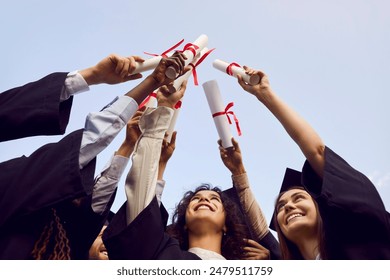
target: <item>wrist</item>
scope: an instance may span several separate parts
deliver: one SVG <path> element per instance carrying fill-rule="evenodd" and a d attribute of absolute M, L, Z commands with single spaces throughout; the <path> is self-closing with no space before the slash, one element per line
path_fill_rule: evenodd
<path fill-rule="evenodd" d="M 126 142 L 124 142 L 120 147 L 116 153 L 116 155 L 119 155 L 129 158 L 131 154 L 133 151 L 133 149 L 134 145 L 131 145 Z"/>
<path fill-rule="evenodd" d="M 89 67 L 91 68 L 87 68 L 80 71 L 79 72 L 83 77 L 86 82 L 89 86 L 92 85 L 98 84 L 99 83 L 97 79 L 97 74 L 95 70 L 94 71 L 94 67 Z"/>

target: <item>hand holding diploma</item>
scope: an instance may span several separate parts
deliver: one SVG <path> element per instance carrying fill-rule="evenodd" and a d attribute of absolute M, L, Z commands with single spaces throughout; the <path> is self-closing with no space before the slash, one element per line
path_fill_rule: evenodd
<path fill-rule="evenodd" d="M 207 36 L 203 34 L 195 40 L 192 44 L 188 44 L 184 47 L 183 52 L 183 53 L 187 59 L 184 66 L 188 66 L 199 53 L 202 49 L 206 47 L 208 42 L 208 38 Z M 178 75 L 178 73 L 175 69 L 170 67 L 171 68 L 168 68 L 166 72 L 166 76 L 171 79 L 175 79 Z"/>
<path fill-rule="evenodd" d="M 246 72 L 245 68 L 241 68 L 241 66 L 236 63 L 228 63 L 224 61 L 217 59 L 213 62 L 213 67 L 221 71 L 226 73 L 231 76 L 236 77 L 239 75 L 242 77 L 245 82 L 251 85 L 255 85 L 259 83 L 260 81 L 260 76 L 255 73 L 250 74 L 246 73 Z"/>

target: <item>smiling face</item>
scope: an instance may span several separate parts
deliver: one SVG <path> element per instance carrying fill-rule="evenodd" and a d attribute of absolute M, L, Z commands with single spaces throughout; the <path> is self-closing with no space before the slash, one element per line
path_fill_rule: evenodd
<path fill-rule="evenodd" d="M 191 198 L 186 211 L 186 226 L 190 232 L 197 232 L 207 230 L 212 230 L 219 233 L 220 232 L 226 231 L 225 222 L 226 216 L 223 204 L 220 196 L 217 192 L 209 190 L 200 190 Z"/>
<path fill-rule="evenodd" d="M 294 242 L 297 240 L 313 234 L 317 234 L 317 225 L 318 215 L 316 207 L 312 198 L 305 190 L 293 188 L 281 195 L 276 206 L 278 224 L 282 232 L 286 237 L 288 239 Z"/>
<path fill-rule="evenodd" d="M 102 237 L 103 233 L 107 226 L 103 226 L 99 234 L 93 243 L 89 250 L 89 259 L 94 260 L 108 260 L 108 256 L 107 251 L 104 244 L 103 243 Z"/>

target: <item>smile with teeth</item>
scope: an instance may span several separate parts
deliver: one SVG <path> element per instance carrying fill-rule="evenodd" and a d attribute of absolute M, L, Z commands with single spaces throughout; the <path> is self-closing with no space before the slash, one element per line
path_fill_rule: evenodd
<path fill-rule="evenodd" d="M 195 209 L 195 211 L 200 210 L 208 210 L 213 211 L 213 210 L 209 205 L 204 204 L 197 206 Z"/>
<path fill-rule="evenodd" d="M 297 213 L 293 214 L 287 217 L 286 222 L 286 224 L 290 223 L 288 222 L 295 218 L 297 217 L 301 217 L 305 215 L 302 214 L 300 213 Z"/>

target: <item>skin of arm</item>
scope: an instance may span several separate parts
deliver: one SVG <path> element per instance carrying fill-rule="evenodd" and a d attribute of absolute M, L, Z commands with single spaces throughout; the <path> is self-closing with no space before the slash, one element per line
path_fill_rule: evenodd
<path fill-rule="evenodd" d="M 275 93 L 270 86 L 269 79 L 263 72 L 244 66 L 247 74 L 252 75 L 256 74 L 260 76 L 261 80 L 259 84 L 251 86 L 243 81 L 242 77 L 238 75 L 238 82 L 243 89 L 253 95 L 268 108 L 268 109 L 280 122 L 286 131 L 299 147 L 304 155 L 318 175 L 322 177 L 324 168 L 324 155 L 325 145 L 319 136 L 312 127 L 280 98 Z"/>
<path fill-rule="evenodd" d="M 158 176 L 157 180 L 163 180 L 163 175 L 165 171 L 167 164 L 168 161 L 171 157 L 175 149 L 175 145 L 177 132 L 175 130 L 172 134 L 171 142 L 168 142 L 164 137 L 161 149 L 161 154 L 159 162 Z"/>

